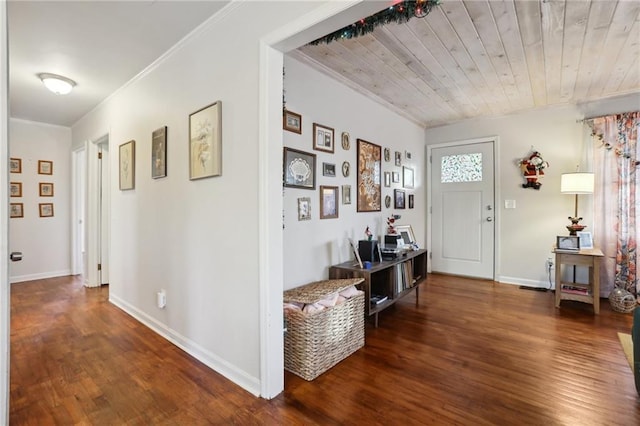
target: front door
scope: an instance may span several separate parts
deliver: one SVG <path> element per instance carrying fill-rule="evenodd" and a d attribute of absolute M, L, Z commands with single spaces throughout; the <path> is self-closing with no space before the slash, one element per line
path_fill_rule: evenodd
<path fill-rule="evenodd" d="M 495 218 L 494 211 L 494 140 L 489 140 L 476 143 L 463 143 L 433 148 L 431 154 L 432 230 L 432 271 L 444 273 L 490 279 L 494 279 Z"/>

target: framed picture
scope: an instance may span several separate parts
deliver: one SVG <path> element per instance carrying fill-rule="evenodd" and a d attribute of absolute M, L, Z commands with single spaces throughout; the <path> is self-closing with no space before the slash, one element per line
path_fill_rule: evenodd
<path fill-rule="evenodd" d="M 415 244 L 416 242 L 414 234 L 411 225 L 396 225 L 395 228 L 397 233 L 402 239 L 404 245 L 408 245 Z"/>
<path fill-rule="evenodd" d="M 45 183 L 41 182 L 40 184 L 39 182 L 39 196 L 44 197 L 53 197 L 54 195 L 54 184 L 52 183 Z"/>
<path fill-rule="evenodd" d="M 350 174 L 350 164 L 348 161 L 344 161 L 342 164 L 342 173 L 344 177 L 348 177 Z"/>
<path fill-rule="evenodd" d="M 320 185 L 320 219 L 338 218 L 338 192 L 339 188 L 336 186 L 324 186 Z"/>
<path fill-rule="evenodd" d="M 390 160 L 390 150 L 389 148 L 385 148 L 384 151 L 384 160 L 385 162 L 389 162 Z"/>
<path fill-rule="evenodd" d="M 132 140 L 119 146 L 119 190 L 132 190 L 135 186 L 135 141 Z"/>
<path fill-rule="evenodd" d="M 413 209 L 414 207 L 414 194 L 409 194 L 408 197 L 408 207 L 409 209 Z"/>
<path fill-rule="evenodd" d="M 414 188 L 414 170 L 411 168 L 403 166 L 403 187 L 406 188 L 410 188 L 410 189 Z"/>
<path fill-rule="evenodd" d="M 385 198 L 385 207 L 388 208 L 391 206 L 391 197 L 388 195 L 386 195 Z"/>
<path fill-rule="evenodd" d="M 389 172 L 384 172 L 384 183 L 385 187 L 390 187 L 391 183 L 391 173 Z"/>
<path fill-rule="evenodd" d="M 316 186 L 315 179 L 315 169 L 316 155 L 290 148 L 284 146 L 284 155 L 283 186 L 290 187 L 314 190 Z"/>
<path fill-rule="evenodd" d="M 302 119 L 301 115 L 285 109 L 283 112 L 283 129 L 292 132 L 300 134 L 302 133 Z"/>
<path fill-rule="evenodd" d="M 351 185 L 342 185 L 342 204 L 344 205 L 351 204 Z"/>
<path fill-rule="evenodd" d="M 39 160 L 38 163 L 38 174 L 48 175 L 52 175 L 53 173 L 53 161 Z"/>
<path fill-rule="evenodd" d="M 313 150 L 323 151 L 327 152 L 334 153 L 334 129 L 321 125 L 317 123 L 313 123 Z"/>
<path fill-rule="evenodd" d="M 298 198 L 298 221 L 308 220 L 312 219 L 311 218 L 311 205 L 310 207 L 311 199 L 308 197 Z"/>
<path fill-rule="evenodd" d="M 19 158 L 10 158 L 10 159 L 9 165 L 10 173 L 21 173 L 22 169 L 21 163 L 21 159 Z"/>
<path fill-rule="evenodd" d="M 152 149 L 151 162 L 152 160 L 151 170 L 152 178 L 155 179 L 165 177 L 167 176 L 167 126 L 164 126 L 152 132 Z"/>
<path fill-rule="evenodd" d="M 329 163 L 324 163 L 323 161 L 323 176 L 335 177 L 336 175 L 335 164 Z"/>
<path fill-rule="evenodd" d="M 10 203 L 10 218 L 22 218 L 24 217 L 23 212 L 23 203 Z"/>
<path fill-rule="evenodd" d="M 359 254 L 359 248 L 355 241 L 353 239 L 349 238 L 349 243 L 351 247 L 352 251 L 354 255 L 354 259 L 358 262 L 353 266 L 358 266 L 363 269 L 363 264 L 361 258 Z"/>
<path fill-rule="evenodd" d="M 341 142 L 343 150 L 349 150 L 350 148 L 350 136 L 348 132 L 343 132 L 341 136 L 342 140 Z"/>
<path fill-rule="evenodd" d="M 578 236 L 557 236 L 556 248 L 560 250 L 579 251 L 580 247 L 579 243 L 580 243 Z"/>
<path fill-rule="evenodd" d="M 577 236 L 579 237 L 579 248 L 582 249 L 593 249 L 594 247 L 592 236 L 591 232 L 585 231 L 583 232 L 577 232 Z"/>
<path fill-rule="evenodd" d="M 392 182 L 395 183 L 399 183 L 400 181 L 400 177 L 399 172 L 394 172 L 396 171 L 392 172 Z"/>
<path fill-rule="evenodd" d="M 22 183 L 20 182 L 10 182 L 10 197 L 22 197 Z"/>
<path fill-rule="evenodd" d="M 394 189 L 394 208 L 397 209 L 405 209 L 405 191 L 403 190 L 398 189 Z"/>
<path fill-rule="evenodd" d="M 397 166 L 401 166 L 402 160 L 402 153 L 398 151 L 395 151 L 395 165 Z"/>
<path fill-rule="evenodd" d="M 222 175 L 222 110 L 221 101 L 217 101 L 189 115 L 190 171 L 190 180 L 194 180 L 204 178 L 218 176 Z"/>
<path fill-rule="evenodd" d="M 53 203 L 40 203 L 39 206 L 39 213 L 40 217 L 53 217 L 54 215 L 54 208 Z"/>
<path fill-rule="evenodd" d="M 364 212 L 381 211 L 381 160 L 382 150 L 380 146 L 357 138 L 357 212 Z"/>

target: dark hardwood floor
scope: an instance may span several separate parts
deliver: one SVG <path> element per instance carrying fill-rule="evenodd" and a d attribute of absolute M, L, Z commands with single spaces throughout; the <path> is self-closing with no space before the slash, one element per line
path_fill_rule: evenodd
<path fill-rule="evenodd" d="M 485 425 L 640 425 L 640 400 L 635 391 L 632 373 L 617 337 L 617 332 L 630 332 L 632 316 L 613 312 L 604 299 L 599 317 L 592 314 L 591 306 L 567 301 L 556 311 L 552 293 L 520 289 L 516 286 L 444 276 L 432 275 L 423 290 L 417 308 L 411 295 L 380 315 L 379 329 L 367 322 L 365 347 L 310 383 L 286 372 L 284 393 L 270 401 L 258 399 L 222 377 L 149 330 L 108 302 L 108 288 L 85 289 L 78 278 L 64 277 L 12 285 L 10 420 L 12 425 L 85 424 L 104 425 L 137 424 L 197 425 L 201 424 L 376 425 L 460 424 Z"/>

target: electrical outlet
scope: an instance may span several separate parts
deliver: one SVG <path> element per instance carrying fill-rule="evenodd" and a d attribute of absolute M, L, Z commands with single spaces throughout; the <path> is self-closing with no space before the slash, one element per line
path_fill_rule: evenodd
<path fill-rule="evenodd" d="M 546 266 L 549 270 L 550 269 L 554 267 L 554 262 L 552 258 L 548 258 L 546 262 Z"/>

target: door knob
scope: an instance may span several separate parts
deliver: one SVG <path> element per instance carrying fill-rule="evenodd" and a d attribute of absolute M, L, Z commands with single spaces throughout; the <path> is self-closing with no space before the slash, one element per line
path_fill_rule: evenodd
<path fill-rule="evenodd" d="M 492 206 L 491 205 L 487 205 L 487 210 L 491 211 L 492 210 Z"/>
<path fill-rule="evenodd" d="M 492 222 L 493 218 L 492 217 L 488 217 L 485 219 L 489 222 Z"/>
<path fill-rule="evenodd" d="M 22 259 L 22 255 L 23 256 L 22 252 L 12 252 L 10 255 L 10 260 L 14 262 L 23 260 Z"/>

